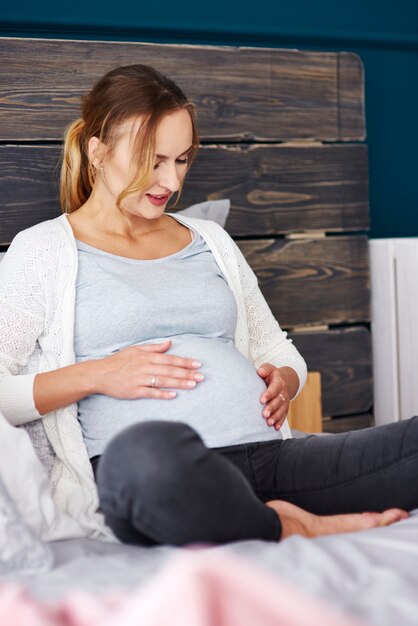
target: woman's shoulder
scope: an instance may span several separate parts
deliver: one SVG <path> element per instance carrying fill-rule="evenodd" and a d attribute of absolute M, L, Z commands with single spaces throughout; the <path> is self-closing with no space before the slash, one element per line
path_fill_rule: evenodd
<path fill-rule="evenodd" d="M 18 232 L 15 238 L 19 238 L 28 240 L 33 239 L 42 238 L 45 234 L 54 233 L 59 233 L 63 232 L 65 235 L 65 230 L 62 223 L 64 218 L 66 219 L 64 215 L 59 215 L 61 216 L 40 222 L 22 230 Z"/>
<path fill-rule="evenodd" d="M 21 268 L 36 267 L 39 269 L 47 264 L 50 268 L 59 266 L 58 260 L 64 255 L 69 258 L 68 252 L 71 246 L 71 241 L 64 222 L 62 221 L 66 219 L 63 215 L 60 217 L 44 221 L 22 230 L 17 233 L 13 239 L 1 263 L 2 271 Z"/>
<path fill-rule="evenodd" d="M 48 248 L 52 245 L 57 248 L 69 241 L 65 226 L 63 222 L 66 219 L 64 215 L 59 216 L 59 217 L 44 221 L 22 230 L 17 233 L 13 239 L 10 248 L 20 248 L 24 246 L 34 246 L 44 248 Z"/>
<path fill-rule="evenodd" d="M 39 304 L 39 294 L 50 279 L 60 276 L 64 280 L 73 261 L 69 252 L 68 238 L 58 218 L 42 222 L 21 231 L 14 237 L 0 264 L 0 297 L 11 302 L 15 300 L 21 302 L 22 298 L 21 294 L 25 293 L 26 305 Z"/>

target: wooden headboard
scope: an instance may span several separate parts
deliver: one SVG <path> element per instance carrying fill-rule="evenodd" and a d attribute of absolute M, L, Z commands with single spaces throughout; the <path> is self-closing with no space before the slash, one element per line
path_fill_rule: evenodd
<path fill-rule="evenodd" d="M 368 247 L 368 171 L 365 132 L 363 65 L 354 53 L 325 53 L 283 49 L 0 38 L 0 243 L 4 251 L 17 231 L 60 214 L 58 195 L 59 155 L 64 126 L 79 115 L 79 99 L 103 73 L 115 67 L 136 62 L 150 64 L 175 80 L 198 106 L 198 121 L 202 145 L 183 191 L 180 208 L 206 199 L 231 198 L 232 207 L 226 228 L 236 240 L 258 276 L 261 288 L 281 326 L 287 330 L 306 359 L 310 370 L 321 371 L 324 430 L 336 432 L 370 425 L 372 398 Z"/>

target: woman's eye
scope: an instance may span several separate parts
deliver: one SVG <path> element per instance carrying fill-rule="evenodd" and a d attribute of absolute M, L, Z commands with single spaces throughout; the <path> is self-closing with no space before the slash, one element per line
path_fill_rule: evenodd
<path fill-rule="evenodd" d="M 185 159 L 177 159 L 176 162 L 181 165 L 185 165 L 189 162 L 187 158 Z M 154 170 L 158 169 L 158 168 L 161 163 L 162 162 L 159 162 L 154 165 Z"/>

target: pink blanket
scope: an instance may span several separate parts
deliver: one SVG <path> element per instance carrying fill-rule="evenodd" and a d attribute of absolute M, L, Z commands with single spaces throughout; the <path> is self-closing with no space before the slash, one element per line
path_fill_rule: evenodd
<path fill-rule="evenodd" d="M 292 587 L 245 561 L 201 548 L 195 548 L 174 557 L 148 584 L 128 593 L 116 593 L 101 597 L 77 591 L 73 592 L 59 602 L 39 602 L 30 597 L 21 587 L 13 584 L 6 584 L 0 587 L 0 626 L 332 626 L 359 626 L 359 623 L 336 613 Z"/>

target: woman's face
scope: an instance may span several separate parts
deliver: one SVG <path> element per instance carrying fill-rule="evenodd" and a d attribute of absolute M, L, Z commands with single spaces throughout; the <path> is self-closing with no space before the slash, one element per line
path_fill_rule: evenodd
<path fill-rule="evenodd" d="M 146 191 L 137 195 L 128 196 L 121 202 L 124 211 L 134 216 L 152 219 L 156 219 L 162 215 L 171 196 L 178 191 L 187 172 L 188 166 L 188 153 L 192 147 L 193 133 L 191 119 L 187 110 L 178 110 L 165 116 L 158 125 L 156 133 L 156 143 L 154 171 Z M 124 122 L 119 129 L 115 146 L 99 160 L 101 168 L 95 184 L 99 191 L 101 200 L 105 200 L 107 206 L 115 206 L 115 201 L 118 196 L 131 182 L 131 158 L 134 141 L 141 122 L 140 118 Z M 94 163 L 96 163 L 96 156 L 99 143 L 96 138 L 92 138 L 90 148 Z"/>

